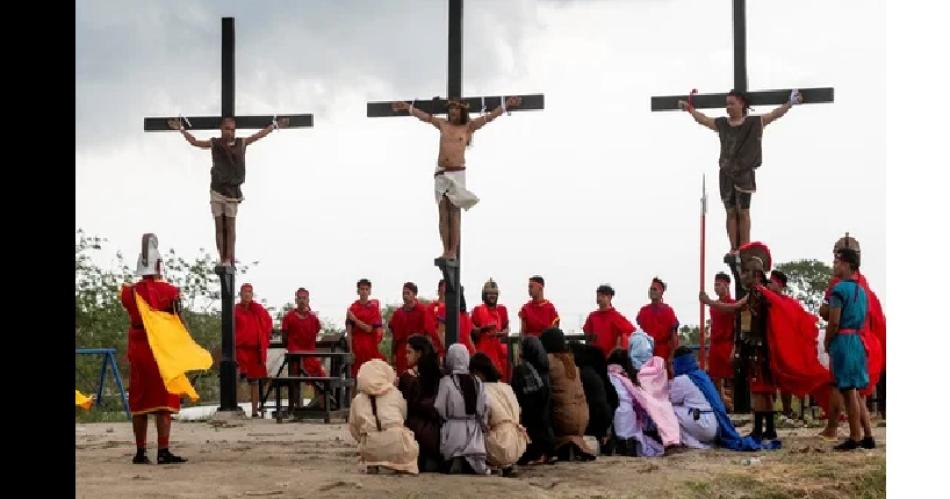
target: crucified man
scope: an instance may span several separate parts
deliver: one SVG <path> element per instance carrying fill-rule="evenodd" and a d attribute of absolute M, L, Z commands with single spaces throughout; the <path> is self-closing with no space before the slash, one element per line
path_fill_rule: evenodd
<path fill-rule="evenodd" d="M 738 248 L 750 241 L 751 222 L 750 207 L 752 194 L 756 192 L 755 171 L 762 163 L 761 137 L 765 126 L 786 114 L 791 107 L 802 102 L 802 95 L 797 89 L 791 92 L 788 102 L 763 115 L 749 115 L 750 106 L 748 97 L 744 92 L 733 90 L 726 96 L 726 107 L 727 117 L 712 118 L 698 111 L 686 101 L 679 101 L 679 108 L 690 113 L 696 122 L 718 133 L 721 144 L 719 178 L 720 195 L 726 211 L 727 231 L 731 248 L 725 257 L 726 263 L 731 263 L 738 254 Z"/>
<path fill-rule="evenodd" d="M 211 138 L 207 140 L 198 140 L 183 127 L 180 119 L 168 120 L 169 129 L 178 130 L 191 145 L 204 149 L 211 149 L 212 159 L 210 197 L 211 210 L 215 221 L 216 241 L 221 266 L 235 266 L 236 217 L 238 205 L 244 199 L 240 187 L 245 182 L 245 151 L 247 146 L 268 135 L 276 128 L 289 125 L 289 118 L 281 118 L 265 128 L 246 138 L 235 137 L 236 123 L 233 117 L 226 117 L 221 120 L 221 138 Z"/>
<path fill-rule="evenodd" d="M 439 231 L 443 249 L 443 253 L 440 258 L 448 261 L 456 259 L 460 238 L 460 227 L 461 209 L 468 210 L 479 201 L 478 197 L 465 188 L 465 148 L 470 144 L 473 133 L 502 114 L 508 108 L 518 107 L 521 103 L 521 97 L 508 97 L 505 103 L 489 113 L 474 119 L 469 118 L 468 104 L 460 100 L 450 98 L 448 106 L 448 119 L 442 119 L 415 108 L 411 103 L 397 101 L 392 104 L 395 111 L 406 111 L 420 120 L 431 124 L 440 131 L 440 144 L 434 184 L 436 201 L 439 208 Z"/>

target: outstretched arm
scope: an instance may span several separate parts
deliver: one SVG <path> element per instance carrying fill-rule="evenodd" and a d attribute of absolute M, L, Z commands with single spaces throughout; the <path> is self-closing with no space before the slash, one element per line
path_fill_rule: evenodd
<path fill-rule="evenodd" d="M 763 127 L 775 120 L 785 115 L 791 107 L 804 101 L 803 98 L 799 90 L 796 89 L 791 92 L 789 101 L 768 113 L 762 115 L 762 125 Z"/>
<path fill-rule="evenodd" d="M 478 130 L 486 124 L 492 121 L 498 117 L 508 108 L 513 108 L 521 105 L 522 100 L 521 97 L 511 96 L 506 99 L 505 104 L 497 107 L 492 111 L 486 115 L 474 119 L 469 122 L 469 129 L 472 131 Z"/>
<path fill-rule="evenodd" d="M 704 291 L 699 293 L 701 294 L 699 298 L 702 303 L 718 310 L 728 312 L 732 312 L 741 309 L 746 304 L 748 295 L 733 303 L 725 303 L 718 301 L 714 301 L 709 298 L 707 294 Z"/>
<path fill-rule="evenodd" d="M 193 146 L 205 149 L 211 148 L 211 140 L 198 140 L 183 127 L 180 119 L 170 119 L 167 123 L 170 129 L 179 130 L 188 142 Z"/>
<path fill-rule="evenodd" d="M 714 119 L 707 116 L 694 108 L 691 109 L 686 101 L 679 100 L 678 104 L 681 109 L 690 113 L 695 121 L 701 125 L 705 126 L 715 131 L 717 130 Z"/>
<path fill-rule="evenodd" d="M 245 145 L 249 145 L 262 138 L 270 134 L 276 127 L 272 124 L 271 124 L 245 139 Z M 284 117 L 278 120 L 278 126 L 285 127 L 289 125 L 289 118 Z"/>
<path fill-rule="evenodd" d="M 403 101 L 394 101 L 391 108 L 395 111 L 408 111 L 410 115 L 411 115 L 424 122 L 430 123 L 437 128 L 439 128 L 439 122 L 441 119 L 427 113 Z"/>

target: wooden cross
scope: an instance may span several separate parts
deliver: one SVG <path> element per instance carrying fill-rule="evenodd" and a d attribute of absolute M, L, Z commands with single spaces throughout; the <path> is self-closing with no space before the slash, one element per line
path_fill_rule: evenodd
<path fill-rule="evenodd" d="M 236 116 L 235 109 L 235 30 L 234 17 L 224 17 L 222 21 L 222 88 L 221 107 L 222 111 L 220 116 L 188 116 L 181 119 L 181 124 L 185 129 L 198 130 L 219 130 L 224 117 L 234 117 L 237 129 L 261 129 L 282 118 L 287 118 L 290 122 L 281 128 L 313 127 L 313 114 L 250 115 Z M 222 355 L 219 367 L 220 381 L 220 404 L 219 411 L 235 412 L 240 410 L 237 404 L 237 367 L 235 350 L 233 314 L 235 293 L 234 288 L 234 268 L 230 266 L 216 266 L 215 271 L 221 280 L 222 346 Z M 144 122 L 145 132 L 158 131 L 178 131 L 169 127 L 168 120 L 178 120 L 180 117 L 145 117 Z"/>
<path fill-rule="evenodd" d="M 414 107 L 431 114 L 448 114 L 448 99 L 459 99 L 465 101 L 471 109 L 493 109 L 501 105 L 502 100 L 512 96 L 462 97 L 462 52 L 463 0 L 449 0 L 448 60 L 448 78 L 447 99 L 436 97 L 429 100 L 406 99 L 405 102 L 413 102 Z M 445 264 L 445 260 L 437 259 L 436 264 L 443 273 L 446 284 L 446 299 L 445 337 L 446 347 L 457 342 L 459 336 L 458 326 L 461 286 L 460 276 L 461 246 L 460 240 L 455 263 Z M 393 111 L 393 101 L 367 103 L 367 117 L 411 116 L 405 111 Z M 521 105 L 508 111 L 542 110 L 544 106 L 544 94 L 517 95 L 521 100 Z"/>

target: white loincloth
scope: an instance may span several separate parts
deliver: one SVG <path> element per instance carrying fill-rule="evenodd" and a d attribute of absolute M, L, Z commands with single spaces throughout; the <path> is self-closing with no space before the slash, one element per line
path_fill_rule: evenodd
<path fill-rule="evenodd" d="M 434 184 L 435 198 L 437 203 L 441 202 L 443 195 L 447 196 L 449 200 L 454 206 L 467 210 L 479 202 L 479 198 L 473 193 L 465 188 L 466 183 L 465 170 L 460 171 L 447 171 L 434 177 Z"/>

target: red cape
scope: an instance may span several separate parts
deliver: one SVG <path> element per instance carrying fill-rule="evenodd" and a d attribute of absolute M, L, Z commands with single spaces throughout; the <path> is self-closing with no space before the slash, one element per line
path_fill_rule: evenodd
<path fill-rule="evenodd" d="M 768 339 L 770 366 L 773 378 L 780 390 L 801 397 L 829 384 L 832 379 L 830 371 L 818 361 L 818 318 L 804 309 L 798 301 L 790 297 L 771 292 L 766 287 L 757 288 L 769 302 L 768 323 Z M 827 393 L 822 396 L 815 396 L 818 402 L 827 412 Z"/>

